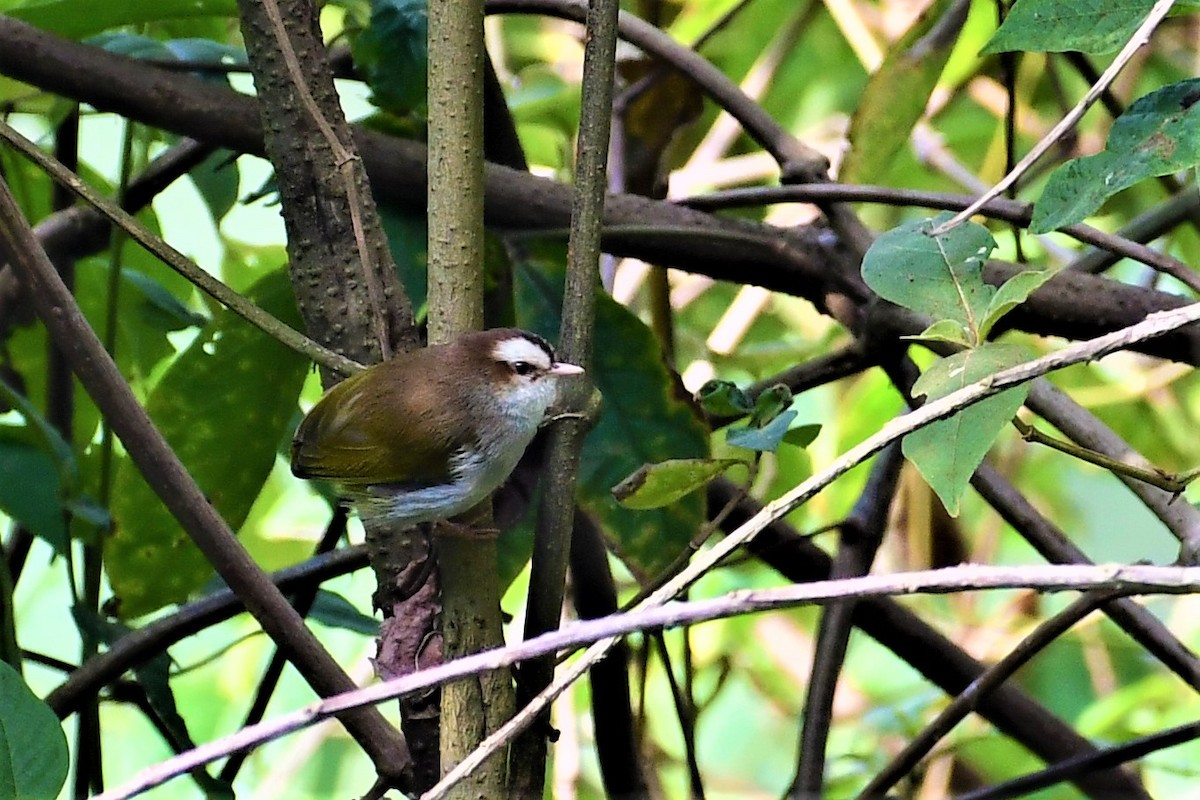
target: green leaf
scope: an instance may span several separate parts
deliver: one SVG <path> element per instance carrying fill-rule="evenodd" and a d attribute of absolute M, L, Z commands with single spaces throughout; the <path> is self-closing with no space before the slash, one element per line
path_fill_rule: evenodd
<path fill-rule="evenodd" d="M 129 269 L 123 269 L 121 276 L 128 289 L 133 291 L 134 299 L 137 303 L 136 313 L 156 328 L 165 332 L 206 325 L 208 318 L 189 309 L 159 283 L 142 273 Z"/>
<path fill-rule="evenodd" d="M 943 319 L 932 324 L 918 335 L 906 336 L 901 338 L 923 341 L 942 341 L 967 347 L 973 346 L 973 342 L 969 331 L 965 330 L 959 322 L 947 319 Z"/>
<path fill-rule="evenodd" d="M 783 438 L 784 442 L 799 448 L 806 448 L 814 441 L 822 429 L 822 425 L 817 423 L 810 423 L 789 429 Z"/>
<path fill-rule="evenodd" d="M 308 617 L 329 627 L 346 630 L 368 636 L 377 636 L 379 632 L 379 622 L 372 617 L 363 613 L 342 595 L 322 588 L 316 596 Z"/>
<path fill-rule="evenodd" d="M 8 407 L 19 411 L 25 422 L 25 428 L 32 438 L 52 461 L 65 490 L 73 490 L 78 482 L 78 469 L 72 448 L 61 436 L 56 428 L 42 416 L 27 398 L 10 387 L 6 381 L 0 378 L 0 397 Z"/>
<path fill-rule="evenodd" d="M 982 342 L 980 331 L 996 289 L 983 282 L 981 267 L 997 244 L 987 229 L 975 223 L 964 223 L 941 235 L 933 236 L 928 233 L 933 227 L 950 218 L 950 214 L 941 214 L 933 219 L 904 225 L 882 234 L 872 245 L 864 258 L 862 275 L 869 287 L 884 299 L 939 320 L 954 320 L 968 333 L 971 344 Z"/>
<path fill-rule="evenodd" d="M 794 410 L 788 410 L 772 419 L 769 423 L 761 427 L 751 425 L 728 428 L 726 436 L 726 440 L 729 445 L 762 452 L 774 452 L 784 440 L 790 425 L 799 413 Z"/>
<path fill-rule="evenodd" d="M 696 398 L 706 412 L 718 417 L 742 417 L 754 411 L 754 404 L 749 398 L 746 393 L 732 382 L 714 379 L 706 382 L 696 393 Z"/>
<path fill-rule="evenodd" d="M 409 297 L 415 314 L 420 318 L 423 314 L 427 303 L 428 281 L 427 265 L 428 261 L 428 249 L 427 245 L 428 229 L 425 213 L 418 214 L 383 199 L 378 206 L 382 225 L 396 268 L 397 274 Z"/>
<path fill-rule="evenodd" d="M 428 61 L 427 42 L 428 11 L 425 0 L 372 0 L 370 24 L 352 39 L 352 51 L 355 63 L 371 88 L 375 104 L 386 111 L 401 116 L 425 114 L 427 82 L 426 77 Z"/>
<path fill-rule="evenodd" d="M 243 49 L 212 39 L 193 37 L 166 40 L 164 44 L 173 57 L 182 62 L 194 62 L 202 64 L 221 63 L 233 66 L 248 66 L 248 57 Z M 224 76 L 219 76 L 220 83 L 229 83 Z M 201 71 L 200 75 L 212 75 L 211 71 Z"/>
<path fill-rule="evenodd" d="M 127 31 L 109 31 L 88 38 L 85 43 L 117 55 L 140 59 L 168 60 L 173 59 L 173 54 L 161 40 L 148 36 Z"/>
<path fill-rule="evenodd" d="M 941 499 L 948 512 L 957 517 L 961 499 L 972 475 L 1005 426 L 1009 423 L 1028 395 L 1029 385 L 1021 385 L 1004 391 L 951 416 L 908 434 L 903 440 L 902 450 Z M 977 349 L 965 351 L 940 360 L 923 373 L 913 387 L 914 394 L 927 396 L 931 400 L 941 397 L 1027 359 L 1026 348 L 1012 344 L 989 343 Z"/>
<path fill-rule="evenodd" d="M 6 663 L 0 662 L 0 797 L 24 800 L 54 800 L 64 784 L 68 769 L 68 750 L 66 738 L 53 711 L 32 693 L 18 672 Z"/>
<path fill-rule="evenodd" d="M 214 507 L 235 531 L 241 525 L 274 464 L 278 442 L 289 432 L 307 365 L 306 360 L 224 309 L 173 363 L 156 385 L 147 402 L 148 412 Z M 185 599 L 213 573 L 209 564 L 127 458 L 117 465 L 112 506 L 116 529 L 105 545 L 105 563 L 123 617 L 137 616 Z M 286 272 L 281 269 L 264 277 L 247 293 L 250 298 L 289 324 L 301 325 Z"/>
<path fill-rule="evenodd" d="M 694 493 L 669 506 L 645 512 L 620 507 L 609 490 L 643 464 L 678 458 L 708 457 L 708 435 L 673 377 L 663 365 L 658 345 L 649 329 L 633 314 L 602 292 L 596 299 L 596 342 L 590 374 L 604 398 L 601 416 L 585 441 L 581 461 L 579 497 L 582 507 L 599 519 L 617 551 L 636 574 L 653 575 L 667 567 L 679 551 L 686 547 L 704 519 L 704 496 Z M 560 261 L 539 260 L 518 265 L 513 278 L 518 324 L 552 339 L 557 339 L 564 277 Z M 561 256 L 564 249 L 556 245 L 555 254 Z"/>
<path fill-rule="evenodd" d="M 159 283 L 144 273 L 126 268 L 121 270 L 118 304 L 116 358 L 124 373 L 133 379 L 148 376 L 162 360 L 175 355 L 175 348 L 167 338 L 167 333 L 207 322 L 203 316 L 192 312 Z M 89 258 L 79 263 L 76 273 L 76 291 L 81 307 L 90 320 L 103 320 L 108 290 L 109 265 L 100 258 Z"/>
<path fill-rule="evenodd" d="M 879 182 L 895 162 L 895 157 L 907 144 L 913 128 L 923 115 L 965 21 L 969 5 L 948 0 L 939 0 L 930 6 L 890 50 L 884 61 L 870 77 L 852 117 L 848 136 L 851 146 L 839 170 L 839 181 L 846 183 Z"/>
<path fill-rule="evenodd" d="M 42 449 L 8 434 L 4 428 L 0 428 L 0 509 L 35 535 L 51 544 L 56 552 L 62 554 L 67 552 L 68 544 L 67 530 L 64 521 L 59 471 L 54 462 Z"/>
<path fill-rule="evenodd" d="M 1113 124 L 1104 151 L 1095 155 L 1069 161 L 1054 170 L 1036 206 L 1029 230 L 1034 233 L 1043 233 L 1081 221 L 1094 212 L 1112 195 L 1142 180 L 1188 169 L 1200 163 L 1200 79 L 1190 79 L 1167 86 L 1138 99 Z"/>
<path fill-rule="evenodd" d="M 99 2 L 92 0 L 3 0 L 0 4 L 0 12 L 42 29 L 70 38 L 81 38 L 113 28 L 178 19 L 190 19 L 215 16 L 235 19 L 238 15 L 236 0 L 157 0 L 150 2 L 143 0 L 106 0 Z"/>
<path fill-rule="evenodd" d="M 1151 10 L 1154 0 L 1017 0 L 992 38 L 982 50 L 983 55 L 1009 51 L 1061 52 L 1074 51 L 1097 54 L 1112 52 L 1123 46 Z M 1190 2 L 1176 5 L 1195 5 Z"/>
<path fill-rule="evenodd" d="M 717 459 L 693 458 L 689 459 L 673 459 L 653 464 L 646 464 L 612 488 L 613 497 L 624 507 L 637 510 L 659 508 L 670 504 L 708 484 L 711 480 L 734 465 L 745 465 L 744 461 L 736 459 Z"/>
<path fill-rule="evenodd" d="M 1035 291 L 1055 275 L 1055 270 L 1024 270 L 1009 279 L 997 289 L 990 302 L 981 325 L 980 336 L 986 338 L 996 323 L 1007 313 L 1022 303 Z"/>
<path fill-rule="evenodd" d="M 208 208 L 214 224 L 219 224 L 239 200 L 240 172 L 235 154 L 228 150 L 218 149 L 212 153 L 187 174 Z"/>

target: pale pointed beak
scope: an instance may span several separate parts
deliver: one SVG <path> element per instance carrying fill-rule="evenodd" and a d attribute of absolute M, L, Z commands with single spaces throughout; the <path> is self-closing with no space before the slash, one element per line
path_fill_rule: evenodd
<path fill-rule="evenodd" d="M 547 374 L 554 376 L 563 376 L 581 374 L 585 371 L 583 368 L 573 364 L 558 362 L 554 362 L 551 366 Z"/>

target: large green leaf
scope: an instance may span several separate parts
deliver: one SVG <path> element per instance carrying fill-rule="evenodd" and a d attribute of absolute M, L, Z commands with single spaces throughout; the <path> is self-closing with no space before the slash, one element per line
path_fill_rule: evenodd
<path fill-rule="evenodd" d="M 869 287 L 884 299 L 939 320 L 949 320 L 957 324 L 964 344 L 975 344 L 982 340 L 981 333 L 995 289 L 982 280 L 982 266 L 997 244 L 985 227 L 968 222 L 936 236 L 930 234 L 931 229 L 950 215 L 943 214 L 933 219 L 903 225 L 883 234 L 873 243 L 863 261 L 862 275 Z"/>
<path fill-rule="evenodd" d="M 625 507 L 637 510 L 658 508 L 675 503 L 681 498 L 701 488 L 734 465 L 747 466 L 746 462 L 738 459 L 723 459 L 693 458 L 689 459 L 671 459 L 657 463 L 644 465 L 612 489 L 613 496 Z"/>
<path fill-rule="evenodd" d="M 982 51 L 984 55 L 1008 51 L 1066 52 L 1071 51 L 1100 54 L 1114 51 L 1123 46 L 1152 8 L 1155 0 L 1018 0 L 1007 14 L 1003 23 Z M 1195 2 L 1181 2 L 1177 5 L 1195 5 Z"/>
<path fill-rule="evenodd" d="M 288 433 L 307 365 L 307 361 L 227 311 L 222 311 L 183 354 L 172 363 L 149 397 L 147 407 L 157 425 L 215 508 L 234 529 L 241 525 L 273 465 L 279 441 Z M 127 459 L 117 469 L 112 506 L 116 527 L 105 548 L 106 567 L 123 616 L 136 616 L 184 599 L 212 574 L 212 568 Z M 248 293 L 250 298 L 291 325 L 301 324 L 286 272 L 281 270 L 263 277 Z"/>
<path fill-rule="evenodd" d="M 237 18 L 237 0 L 104 0 L 100 2 L 93 0 L 0 0 L 0 12 L 38 27 L 64 36 L 80 38 L 123 25 L 135 25 L 166 20 L 217 16 Z"/>
<path fill-rule="evenodd" d="M 54 800 L 66 779 L 68 768 L 68 749 L 65 736 L 55 715 L 48 706 L 35 696 L 15 669 L 0 661 L 0 797 L 24 800 Z"/>
<path fill-rule="evenodd" d="M 605 398 L 600 418 L 585 442 L 581 460 L 579 499 L 584 508 L 598 517 L 622 557 L 638 575 L 652 575 L 666 567 L 689 542 L 704 519 L 704 498 L 695 492 L 666 507 L 642 512 L 620 507 L 610 490 L 642 465 L 677 458 L 707 458 L 709 437 L 688 404 L 676 394 L 675 382 L 662 363 L 659 347 L 648 329 L 635 315 L 602 293 L 596 299 L 596 338 L 591 377 Z M 518 323 L 554 340 L 558 334 L 564 277 L 560 265 L 542 262 L 519 265 L 514 278 Z"/>
<path fill-rule="evenodd" d="M 124 268 L 120 275 L 115 353 L 116 362 L 131 379 L 145 378 L 163 359 L 174 354 L 175 349 L 167 338 L 169 332 L 203 324 L 206 318 L 193 312 L 158 282 L 139 271 Z M 108 290 L 110 265 L 97 256 L 80 262 L 76 271 L 76 290 L 81 308 L 89 319 L 102 331 Z"/>
<path fill-rule="evenodd" d="M 1007 423 L 1011 420 L 1026 398 L 1030 387 L 1022 385 L 1001 392 L 945 419 L 937 421 L 906 436 L 902 444 L 903 452 L 937 493 L 950 514 L 956 516 L 970 478 Z M 921 375 L 913 388 L 914 394 L 936 399 L 1025 360 L 1028 356 L 1024 347 L 1009 344 L 989 343 L 977 349 L 964 351 L 938 361 Z"/>
<path fill-rule="evenodd" d="M 1019 272 L 998 288 L 984 282 L 982 267 L 996 243 L 985 227 L 968 222 L 935 236 L 929 232 L 939 223 L 949 218 L 950 214 L 942 214 L 933 219 L 904 225 L 887 232 L 875 240 L 864 259 L 861 273 L 868 286 L 885 299 L 934 318 L 935 322 L 917 338 L 946 341 L 969 347 L 981 345 L 1000 319 L 1018 305 L 1054 274 L 1049 270 Z"/>
<path fill-rule="evenodd" d="M 848 183 L 879 182 L 894 163 L 896 154 L 906 145 L 913 128 L 923 115 L 931 93 L 936 86 L 953 49 L 966 18 L 969 5 L 951 0 L 936 0 L 891 49 L 883 62 L 871 76 L 852 117 L 849 136 L 851 147 L 839 170 L 839 180 Z"/>
<path fill-rule="evenodd" d="M 1145 179 L 1189 169 L 1200 163 L 1200 79 L 1192 79 L 1169 85 L 1138 99 L 1113 124 L 1104 150 L 1092 156 L 1072 160 L 1056 168 L 1036 205 L 1030 228 L 1031 232 L 1042 233 L 1081 221 L 1098 209 L 1108 197 Z"/>

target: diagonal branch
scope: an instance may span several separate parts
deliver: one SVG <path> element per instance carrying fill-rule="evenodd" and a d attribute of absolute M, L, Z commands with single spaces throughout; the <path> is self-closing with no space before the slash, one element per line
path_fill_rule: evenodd
<path fill-rule="evenodd" d="M 0 247 L 29 293 L 35 309 L 55 342 L 150 486 L 216 569 L 318 694 L 327 696 L 350 690 L 355 685 L 304 624 L 297 613 L 248 554 L 200 490 L 138 402 L 47 257 L 20 212 L 6 184 L 0 183 Z M 345 724 L 384 775 L 392 776 L 408 760 L 403 744 L 378 711 L 346 717 Z"/>
<path fill-rule="evenodd" d="M 639 611 L 666 603 L 772 522 L 793 511 L 846 472 L 887 445 L 910 432 L 1014 386 L 1069 365 L 1089 361 L 1127 347 L 1133 342 L 1155 337 L 1200 320 L 1200 302 L 1177 310 L 1152 314 L 1140 323 L 1101 337 L 1069 346 L 1059 351 L 1003 371 L 927 404 L 921 408 L 891 421 L 878 432 L 836 459 L 827 469 L 809 479 L 766 506 L 762 511 L 697 559 L 686 569 L 637 607 Z M 612 638 L 596 642 L 586 653 L 469 758 L 464 760 L 447 778 L 458 772 L 466 774 L 475 769 L 491 748 L 509 740 L 530 724 L 541 711 L 608 651 L 615 642 Z M 1187 552 L 1196 552 L 1196 543 L 1184 542 Z"/>

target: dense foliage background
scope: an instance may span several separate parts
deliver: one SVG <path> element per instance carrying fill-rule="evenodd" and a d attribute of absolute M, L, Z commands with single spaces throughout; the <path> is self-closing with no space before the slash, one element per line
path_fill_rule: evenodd
<path fill-rule="evenodd" d="M 1200 260 L 1200 111 L 1194 6 L 1182 2 L 1077 124 L 977 220 L 934 239 L 927 220 L 992 186 L 1088 92 L 1152 4 L 950 1 L 644 0 L 624 5 L 593 373 L 605 405 L 582 451 L 568 617 L 609 614 L 702 549 L 875 433 L 922 394 L 932 396 L 1193 300 Z M 1184 797 L 1196 792 L 1196 600 L 1192 597 L 1114 602 L 1016 590 L 830 603 L 638 634 L 555 704 L 546 796 L 853 797 L 918 735 L 929 736 L 928 757 L 897 771 L 903 797 L 987 796 L 982 788 L 1101 752 L 1101 759 L 1030 797 Z M 89 797 L 172 755 L 315 698 L 251 616 L 225 611 L 212 566 L 145 478 L 36 318 L 31 294 L 11 265 L 0 269 L 0 504 L 6 523 L 0 587 L 0 797 Z M 1200 464 L 1199 333 L 1192 327 L 1062 371 L 974 407 L 849 471 L 688 588 L 688 599 L 839 577 L 976 563 L 1169 562 L 1200 552 L 1200 519 L 1181 474 Z M 280 320 L 332 346 L 289 260 L 278 206 L 288 183 L 264 158 L 263 132 L 288 128 L 289 118 L 259 122 L 233 0 L 0 1 L 0 79 L 5 121 L 202 268 Z M 294 568 L 285 589 L 328 651 L 359 684 L 371 681 L 378 628 L 359 524 L 342 533 L 327 489 L 292 479 L 285 458 L 291 431 L 322 388 L 310 360 L 243 321 L 61 189 L 24 154 L 0 147 L 3 181 L 130 387 L 207 498 L 264 570 Z M 494 0 L 485 28 L 494 82 L 486 103 L 487 320 L 559 336 L 583 50 L 580 7 L 563 0 Z M 320 8 L 321 32 L 399 276 L 419 323 L 425 316 L 425 6 L 416 0 L 342 0 Z M 154 796 L 353 797 L 367 793 L 375 774 L 370 756 L 337 723 L 325 723 L 155 789 Z M 496 503 L 507 637 L 518 641 L 528 584 L 537 461 Z M 1063 610 L 1084 619 L 1038 643 L 1026 665 L 947 732 L 926 727 L 974 677 Z M 644 464 L 689 457 L 705 488 L 622 506 L 610 490 Z M 1133 477 L 1022 438 L 1029 425 L 1120 462 L 1139 451 L 1152 465 Z M 304 2 L 279 3 L 289 19 Z"/>

